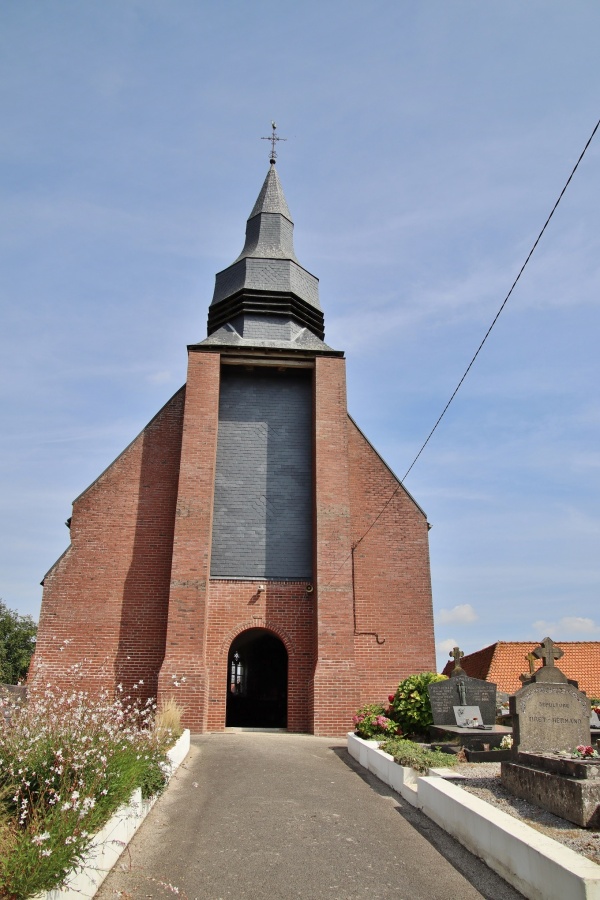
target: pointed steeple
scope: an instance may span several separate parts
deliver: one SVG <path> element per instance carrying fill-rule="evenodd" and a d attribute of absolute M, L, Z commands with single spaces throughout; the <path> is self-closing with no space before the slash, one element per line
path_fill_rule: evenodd
<path fill-rule="evenodd" d="M 244 247 L 236 262 L 244 258 L 290 259 L 299 265 L 293 246 L 293 222 L 275 166 L 272 163 L 259 195 L 248 220 L 246 228 L 246 238 Z"/>
<path fill-rule="evenodd" d="M 244 248 L 232 265 L 216 275 L 214 295 L 209 309 L 208 328 L 209 335 L 242 314 L 252 314 L 255 320 L 262 315 L 266 321 L 274 316 L 294 322 L 308 329 L 321 340 L 324 334 L 323 317 L 319 301 L 318 279 L 301 266 L 295 254 L 293 243 L 293 222 L 273 160 L 247 223 Z"/>
<path fill-rule="evenodd" d="M 271 163 L 270 167 L 256 202 L 250 215 L 250 219 L 261 213 L 277 213 L 282 215 L 291 221 L 291 215 L 286 201 L 281 183 L 277 173 L 275 163 Z"/>

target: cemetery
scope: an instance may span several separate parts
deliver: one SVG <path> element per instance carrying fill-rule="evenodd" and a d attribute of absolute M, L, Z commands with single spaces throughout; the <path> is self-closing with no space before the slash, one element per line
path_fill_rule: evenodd
<path fill-rule="evenodd" d="M 380 743 L 360 737 L 360 726 L 348 739 L 348 751 L 360 764 L 394 789 L 403 799 L 422 810 L 528 898 L 600 897 L 600 754 L 598 750 L 598 714 L 575 680 L 567 678 L 556 663 L 564 653 L 548 636 L 527 657 L 529 671 L 521 676 L 521 686 L 509 699 L 509 715 L 498 716 L 496 684 L 467 676 L 461 666 L 462 651 L 456 646 L 451 654 L 455 662 L 447 680 L 432 679 L 427 686 L 432 717 L 427 748 L 438 748 L 473 763 L 497 761 L 500 771 L 494 780 L 509 801 L 486 803 L 471 786 L 478 781 L 463 774 L 468 766 L 445 765 L 438 756 L 428 769 L 415 770 L 406 752 L 398 749 L 405 741 L 387 737 Z M 531 827 L 515 809 L 523 800 L 534 812 L 530 819 L 544 820 L 544 813 L 564 825 L 554 836 L 576 835 L 563 843 Z M 596 847 L 586 855 L 569 848 L 569 841 L 573 847 Z M 579 827 L 582 840 L 577 841 L 576 831 L 566 823 Z M 534 660 L 541 660 L 542 666 L 535 669 Z"/>

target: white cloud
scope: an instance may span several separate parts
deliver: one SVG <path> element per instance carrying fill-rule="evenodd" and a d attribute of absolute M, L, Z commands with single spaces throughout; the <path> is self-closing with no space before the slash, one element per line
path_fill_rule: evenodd
<path fill-rule="evenodd" d="M 478 616 L 471 604 L 459 604 L 450 609 L 441 609 L 437 617 L 439 622 L 443 624 L 456 623 L 468 623 L 476 621 Z"/>
<path fill-rule="evenodd" d="M 597 625 L 592 618 L 573 616 L 566 616 L 555 622 L 551 622 L 544 620 L 538 620 L 533 623 L 533 627 L 537 633 L 550 636 L 558 640 L 564 635 L 577 634 L 596 635 L 600 634 L 600 625 Z"/>
<path fill-rule="evenodd" d="M 457 645 L 457 641 L 453 638 L 450 638 L 436 642 L 436 650 L 438 654 L 443 655 L 448 655 L 453 649 Z"/>
<path fill-rule="evenodd" d="M 148 380 L 150 383 L 161 384 L 166 383 L 172 380 L 172 376 L 171 372 L 166 370 L 162 370 L 148 375 Z"/>

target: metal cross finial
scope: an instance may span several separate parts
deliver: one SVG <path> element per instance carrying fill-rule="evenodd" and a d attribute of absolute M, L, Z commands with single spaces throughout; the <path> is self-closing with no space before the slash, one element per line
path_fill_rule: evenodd
<path fill-rule="evenodd" d="M 271 147 L 270 162 L 272 165 L 276 163 L 277 154 L 275 149 L 277 141 L 287 141 L 287 139 L 278 136 L 276 132 L 277 126 L 273 120 L 271 124 L 272 128 L 272 132 L 271 136 L 267 137 L 260 138 L 264 140 L 269 140 L 271 143 Z"/>
<path fill-rule="evenodd" d="M 542 660 L 544 666 L 555 666 L 555 660 L 559 659 L 565 654 L 559 647 L 555 645 L 551 638 L 546 637 L 537 648 L 532 651 L 535 657 Z"/>

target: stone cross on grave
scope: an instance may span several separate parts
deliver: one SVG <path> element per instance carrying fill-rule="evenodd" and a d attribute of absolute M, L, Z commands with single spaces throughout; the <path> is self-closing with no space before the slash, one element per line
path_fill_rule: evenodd
<path fill-rule="evenodd" d="M 454 668 L 451 675 L 460 674 L 464 672 L 460 664 L 460 659 L 464 656 L 464 652 L 462 651 L 456 646 L 448 655 L 454 659 Z"/>
<path fill-rule="evenodd" d="M 535 675 L 535 667 L 536 657 L 533 652 L 529 652 L 531 653 L 526 654 L 525 658 L 528 663 L 529 670 L 529 674 L 521 674 L 518 679 L 524 684 L 531 682 Z"/>
<path fill-rule="evenodd" d="M 554 644 L 554 643 L 550 637 L 546 637 L 537 648 L 532 651 L 534 656 L 538 659 L 542 659 L 543 666 L 555 667 L 555 660 L 559 659 L 564 655 L 564 651 Z"/>

